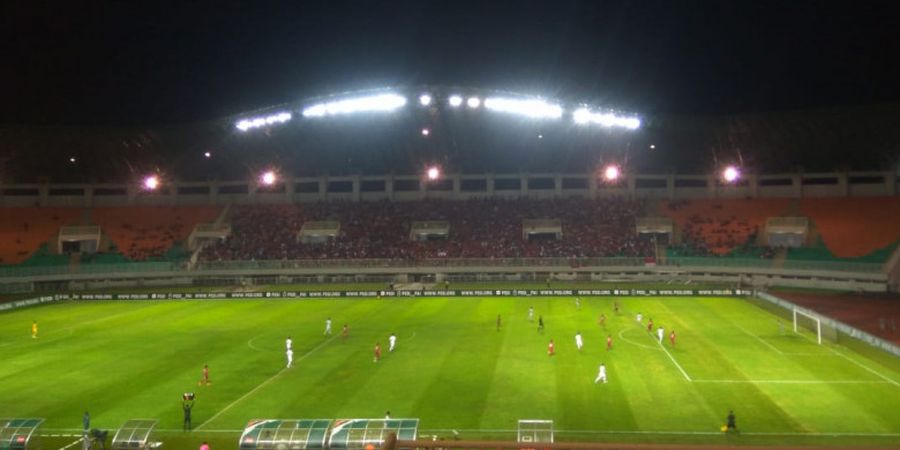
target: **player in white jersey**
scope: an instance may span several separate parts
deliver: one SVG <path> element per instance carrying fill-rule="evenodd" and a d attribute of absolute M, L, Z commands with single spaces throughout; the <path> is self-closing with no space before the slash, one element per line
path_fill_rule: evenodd
<path fill-rule="evenodd" d="M 607 383 L 607 379 L 606 368 L 605 366 L 602 362 L 599 367 L 599 371 L 597 376 L 595 379 L 594 383 L 597 383 L 602 380 L 603 383 Z"/>
<path fill-rule="evenodd" d="M 534 318 L 534 310 L 533 306 L 530 306 L 528 312 L 528 318 L 529 322 L 533 322 Z"/>
<path fill-rule="evenodd" d="M 286 339 L 285 344 L 286 346 L 286 350 L 292 350 L 292 340 L 290 336 L 289 335 Z"/>
<path fill-rule="evenodd" d="M 395 347 L 397 338 L 395 334 L 392 333 L 389 337 L 389 352 L 393 352 L 393 351 Z"/>
<path fill-rule="evenodd" d="M 575 342 L 577 349 L 580 353 L 583 347 L 583 340 L 582 335 L 578 331 L 575 336 Z"/>
<path fill-rule="evenodd" d="M 287 368 L 291 368 L 292 367 L 293 357 L 293 352 L 290 348 L 286 350 Z"/>
<path fill-rule="evenodd" d="M 332 331 L 332 321 L 330 317 L 326 319 L 325 324 L 325 329 L 323 333 L 323 335 L 331 335 Z"/>
<path fill-rule="evenodd" d="M 657 331 L 659 342 L 661 344 L 662 344 L 664 337 L 664 329 L 663 327 L 659 327 Z"/>
<path fill-rule="evenodd" d="M 636 316 L 636 320 L 638 323 L 642 323 L 642 319 L 643 317 L 641 313 L 639 311 Z"/>

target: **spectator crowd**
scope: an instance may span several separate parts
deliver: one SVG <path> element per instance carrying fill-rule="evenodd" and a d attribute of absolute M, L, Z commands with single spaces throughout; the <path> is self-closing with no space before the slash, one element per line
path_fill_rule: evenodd
<path fill-rule="evenodd" d="M 388 258 L 392 259 L 524 257 L 604 257 L 617 256 L 644 257 L 654 254 L 653 244 L 635 236 L 635 221 L 645 208 L 644 202 L 621 199 L 500 199 L 493 198 L 458 201 L 430 200 L 403 202 L 335 202 L 295 205 L 265 205 L 243 206 L 234 210 L 231 217 L 232 233 L 230 237 L 203 250 L 201 259 L 207 261 L 242 260 L 345 259 Z M 308 221 L 337 221 L 341 225 L 338 235 L 324 243 L 306 244 L 297 242 L 297 233 Z M 533 239 L 523 233 L 523 220 L 545 219 L 560 220 L 561 237 L 550 239 Z M 416 221 L 446 221 L 450 227 L 446 238 L 418 241 L 410 239 L 410 227 Z"/>

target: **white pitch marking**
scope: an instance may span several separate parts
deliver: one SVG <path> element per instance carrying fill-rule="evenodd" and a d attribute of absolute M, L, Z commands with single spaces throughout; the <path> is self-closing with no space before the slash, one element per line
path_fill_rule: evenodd
<path fill-rule="evenodd" d="M 887 384 L 887 381 L 875 380 L 692 380 L 696 383 L 722 383 L 745 384 L 811 384 L 809 385 L 820 384 L 826 385 L 829 384 Z"/>
<path fill-rule="evenodd" d="M 843 358 L 875 375 L 892 384 L 896 386 L 900 387 L 900 383 L 862 364 L 847 356 L 842 353 L 837 351 L 830 347 L 822 345 L 831 352 Z M 819 345 L 816 341 L 803 334 L 799 334 L 808 340 Z"/>
<path fill-rule="evenodd" d="M 643 344 L 633 341 L 623 336 L 624 332 L 628 329 L 622 329 L 618 334 L 619 338 L 626 342 L 630 343 L 637 346 L 647 349 L 653 350 L 657 349 L 655 347 Z"/>
<path fill-rule="evenodd" d="M 778 353 L 784 356 L 784 352 L 760 337 L 752 333 L 739 325 L 735 323 L 734 325 L 740 330 L 746 334 L 754 338 L 764 345 Z"/>
<path fill-rule="evenodd" d="M 259 348 L 252 344 L 257 339 L 263 335 L 258 335 L 248 340 L 247 343 L 248 347 L 254 350 L 262 352 L 273 352 L 276 350 L 265 349 Z"/>
<path fill-rule="evenodd" d="M 245 394 L 226 406 L 210 418 L 194 429 L 198 430 L 212 421 L 235 405 L 251 395 L 277 378 L 288 369 L 284 368 Z M 317 346 L 294 361 L 299 362 L 307 357 L 322 347 L 335 339 L 338 335 L 335 335 Z"/>
<path fill-rule="evenodd" d="M 76 445 L 84 440 L 84 438 L 82 437 L 69 444 L 65 446 L 60 448 L 59 450 L 65 450 Z"/>
<path fill-rule="evenodd" d="M 665 347 L 662 342 L 656 339 L 653 335 L 649 335 L 650 338 L 659 345 L 659 349 L 660 347 L 675 365 L 683 375 L 688 382 L 694 381 L 690 377 L 682 367 Z"/>

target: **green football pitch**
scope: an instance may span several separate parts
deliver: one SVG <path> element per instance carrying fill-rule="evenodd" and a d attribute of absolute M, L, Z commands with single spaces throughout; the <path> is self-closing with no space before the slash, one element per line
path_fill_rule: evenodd
<path fill-rule="evenodd" d="M 240 429 L 253 418 L 341 418 L 394 416 L 420 418 L 420 436 L 513 439 L 518 419 L 554 419 L 558 440 L 751 444 L 856 445 L 896 446 L 900 441 L 900 361 L 885 355 L 861 354 L 833 343 L 816 344 L 809 333 L 794 334 L 772 314 L 741 298 L 583 298 L 580 310 L 571 297 L 470 298 L 66 302 L 0 314 L 0 417 L 46 417 L 44 448 L 60 448 L 73 441 L 85 410 L 91 411 L 92 427 L 113 430 L 129 418 L 159 418 L 158 436 L 170 448 L 195 448 L 203 440 L 211 441 L 213 448 L 236 448 Z M 181 394 L 196 392 L 192 433 L 182 433 Z M 734 410 L 740 433 L 720 433 L 729 410 Z M 667 331 L 662 345 L 645 327 L 648 317 Z M 285 369 L 285 337 L 293 337 L 294 368 Z M 203 364 L 210 365 L 211 386 L 198 386 Z M 594 383 L 600 362 L 608 367 L 608 383 Z M 379 341 L 384 349 L 380 362 L 373 362 L 373 347 Z M 584 337 L 585 349 L 577 351 L 573 336 L 580 331 Z M 323 335 L 325 319 L 333 319 L 333 335 Z M 396 350 L 388 353 L 388 335 L 398 336 Z M 39 338 L 31 339 L 32 319 L 39 321 Z M 556 356 L 547 356 L 548 340 L 555 340 Z M 667 338 L 673 328 L 678 335 L 675 347 Z M 537 330 L 538 315 L 546 322 L 543 334 Z M 528 321 L 528 307 L 534 305 L 535 322 Z M 349 337 L 340 337 L 343 324 L 349 325 Z M 613 350 L 606 350 L 607 335 L 613 338 Z M 615 300 L 621 306 L 619 315 L 612 311 Z M 598 323 L 600 314 L 606 314 L 605 327 Z M 635 319 L 642 312 L 644 325 Z"/>

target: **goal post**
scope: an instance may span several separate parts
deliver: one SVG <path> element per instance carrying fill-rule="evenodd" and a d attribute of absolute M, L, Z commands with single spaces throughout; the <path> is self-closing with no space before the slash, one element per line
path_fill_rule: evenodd
<path fill-rule="evenodd" d="M 793 331 L 797 333 L 804 329 L 815 333 L 817 343 L 822 344 L 823 338 L 834 342 L 838 342 L 837 330 L 828 323 L 823 321 L 821 317 L 814 313 L 800 308 L 792 307 Z"/>

